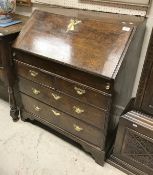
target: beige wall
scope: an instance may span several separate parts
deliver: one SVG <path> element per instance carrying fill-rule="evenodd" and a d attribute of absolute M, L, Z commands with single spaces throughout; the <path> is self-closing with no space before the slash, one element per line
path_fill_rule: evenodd
<path fill-rule="evenodd" d="M 67 1 L 63 0 L 58 1 L 60 0 L 32 0 L 32 2 L 40 2 L 44 3 L 45 2 L 49 4 L 60 4 L 58 5 L 64 4 L 62 5 L 66 4 L 65 5 L 71 4 L 77 6 L 77 4 L 81 4 L 79 0 L 65 0 Z M 114 2 L 120 2 L 125 3 L 140 4 L 148 4 L 149 2 L 149 0 L 106 0 L 105 1 Z M 105 0 L 99 0 L 99 1 L 103 1 Z"/>
<path fill-rule="evenodd" d="M 141 74 L 144 61 L 146 54 L 147 49 L 149 41 L 149 40 L 153 26 L 153 3 L 152 1 L 151 7 L 149 11 L 147 16 L 147 20 L 146 31 L 144 40 L 141 54 L 140 59 L 139 67 L 138 70 L 136 79 L 135 84 L 135 86 L 133 92 L 133 97 L 136 93 L 139 81 Z"/>
<path fill-rule="evenodd" d="M 130 8 L 127 8 L 127 6 L 121 3 L 119 7 L 115 6 L 113 8 L 113 5 L 103 4 L 99 5 L 94 3 L 81 2 L 80 4 L 80 0 L 32 0 L 32 2 L 38 2 L 33 4 L 33 8 L 30 10 L 34 10 L 35 8 L 48 9 L 48 5 L 45 4 L 48 3 L 51 5 L 55 5 L 63 7 L 73 8 L 84 9 L 98 11 L 106 12 L 111 13 L 128 14 L 132 15 L 145 16 L 146 14 L 145 8 L 144 10 L 142 7 L 141 11 L 139 8 L 139 10 Z M 22 13 L 24 13 L 22 9 L 23 9 L 23 8 L 18 8 L 18 10 Z M 27 8 L 24 8 L 24 10 L 24 11 L 27 10 L 28 12 Z M 142 0 L 144 1 L 146 0 Z M 44 4 L 44 8 L 43 6 Z"/>
<path fill-rule="evenodd" d="M 88 1 L 84 2 L 80 0 L 32 0 L 32 2 L 52 4 L 50 5 L 56 5 L 64 7 L 72 8 L 85 9 L 98 11 L 109 12 L 125 14 L 138 15 L 144 16 L 145 14 L 145 9 L 144 11 L 139 9 L 139 10 L 128 8 L 127 7 L 124 3 L 131 3 L 132 1 L 132 4 L 137 3 L 141 4 L 146 5 L 149 3 L 149 0 L 101 0 L 99 1 L 103 1 L 103 3 L 101 4 L 92 3 L 92 0 L 89 4 Z M 117 1 L 123 2 L 119 7 L 111 5 L 109 5 L 106 3 L 104 3 L 104 1 L 110 1 L 108 2 Z"/>
<path fill-rule="evenodd" d="M 135 96 L 137 89 L 139 81 L 141 74 L 142 69 L 145 57 L 148 45 L 151 32 L 153 25 L 153 4 L 152 2 L 151 7 L 148 13 L 147 18 L 147 23 L 145 36 L 143 44 L 142 51 L 141 53 L 139 66 L 136 79 L 134 88 L 133 92 L 133 96 Z M 35 8 L 40 8 L 40 9 L 49 11 L 49 6 L 46 6 L 34 5 L 33 8 L 19 7 L 17 7 L 17 13 L 18 13 L 29 16 Z"/>

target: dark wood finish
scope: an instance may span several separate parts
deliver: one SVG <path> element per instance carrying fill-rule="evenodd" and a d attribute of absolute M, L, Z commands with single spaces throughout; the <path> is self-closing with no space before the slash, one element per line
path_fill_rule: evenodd
<path fill-rule="evenodd" d="M 106 79 L 102 79 L 101 77 L 96 77 L 92 74 L 87 73 L 76 69 L 53 62 L 52 62 L 49 60 L 45 60 L 46 64 L 45 65 L 45 70 L 43 65 L 44 63 L 43 59 L 40 57 L 38 57 L 28 53 L 22 52 L 19 49 L 18 52 L 15 52 L 15 57 L 18 59 L 14 61 L 21 65 L 23 70 L 24 68 L 25 70 L 24 65 L 26 65 L 27 69 L 26 71 L 29 71 L 29 69 L 39 70 L 42 72 L 46 72 L 49 74 L 58 76 L 63 78 L 63 77 L 72 81 L 75 82 L 82 84 L 82 85 L 90 87 L 94 89 L 99 90 L 108 94 L 112 94 L 112 88 L 113 80 L 107 79 L 107 76 Z M 29 72 L 25 72 L 25 74 L 24 76 L 24 72 L 20 73 L 24 77 L 28 76 Z M 32 66 L 31 63 L 31 59 L 32 61 Z M 109 88 L 106 87 L 109 85 Z"/>
<path fill-rule="evenodd" d="M 142 111 L 148 114 L 153 115 L 153 31 L 152 33 L 149 44 L 148 48 L 147 53 L 144 64 L 141 76 L 137 93 L 136 98 L 135 104 L 135 108 L 140 111 Z"/>
<path fill-rule="evenodd" d="M 0 82 L 0 98 L 6 101 L 8 101 L 8 95 L 9 97 L 8 93 L 8 89 L 6 86 L 5 87 L 3 82 Z"/>
<path fill-rule="evenodd" d="M 14 40 L 17 36 L 23 26 L 27 20 L 28 18 L 24 16 L 19 15 L 15 15 L 14 18 L 14 19 L 18 20 L 18 19 L 22 21 L 22 23 L 15 25 L 14 25 L 7 27 L 4 28 L 0 27 L 0 70 L 1 78 L 0 80 L 7 82 L 8 82 L 6 74 L 5 76 L 3 75 L 7 73 L 4 71 L 8 69 L 4 69 L 7 68 L 8 60 L 10 59 L 5 58 L 7 54 L 8 57 L 10 53 L 10 46 Z"/>
<path fill-rule="evenodd" d="M 113 152 L 108 161 L 108 162 L 124 171 L 129 174 L 148 175 L 153 174 L 152 163 L 153 155 L 152 157 L 153 148 L 152 150 L 153 144 L 153 120 L 151 119 L 153 115 L 153 30 L 152 32 L 148 48 L 147 53 L 142 72 L 137 93 L 136 98 L 132 107 L 134 109 L 142 113 L 137 113 L 132 111 L 124 115 L 120 120 L 117 136 Z"/>
<path fill-rule="evenodd" d="M 21 94 L 21 96 L 23 103 L 23 108 L 25 111 L 30 113 L 36 115 L 36 117 L 40 118 L 45 121 L 57 126 L 78 137 L 102 149 L 104 145 L 104 143 L 102 140 L 104 137 L 103 132 L 91 126 L 84 123 L 79 120 L 77 120 L 70 116 L 56 109 L 42 103 L 23 94 Z M 38 107 L 40 109 L 36 110 L 38 109 L 34 109 Z"/>
<path fill-rule="evenodd" d="M 37 55 L 42 56 L 60 63 L 63 64 L 63 63 L 75 68 L 94 73 L 100 76 L 105 76 L 109 78 L 113 78 L 115 70 L 121 65 L 117 64 L 121 58 L 122 54 L 129 39 L 132 33 L 133 27 L 126 25 L 127 31 L 123 30 L 123 26 L 118 24 L 105 23 L 105 24 L 101 21 L 85 19 L 76 26 L 76 30 L 67 32 L 67 27 L 69 24 L 72 17 L 62 16 L 54 14 L 50 15 L 47 13 L 43 13 L 40 11 L 35 11 L 29 22 L 28 22 L 23 31 L 14 45 L 14 48 L 20 48 L 20 49 Z M 52 22 L 52 25 L 43 26 L 39 23 L 46 21 L 48 23 Z M 77 20 L 81 20 L 81 18 Z M 92 41 L 95 40 L 95 42 Z"/>
<path fill-rule="evenodd" d="M 95 160 L 98 164 L 102 165 L 104 164 L 105 156 L 105 152 L 101 150 L 87 142 L 66 131 L 61 128 L 57 127 L 57 126 L 52 124 L 48 122 L 48 123 L 44 120 L 41 118 L 36 118 L 38 117 L 31 115 L 33 114 L 28 113 L 23 110 L 21 112 L 21 116 L 25 116 L 24 117 L 24 118 L 22 117 L 22 120 L 31 119 L 32 121 L 36 119 L 38 121 L 45 125 L 50 127 L 56 131 L 62 134 L 63 135 L 64 135 L 80 144 L 86 152 L 90 153 Z"/>
<path fill-rule="evenodd" d="M 55 77 L 52 75 L 47 73 L 47 71 L 36 68 L 33 66 L 28 65 L 23 63 L 23 62 L 16 61 L 15 68 L 18 75 L 25 78 L 33 81 L 46 86 L 53 89 L 55 88 Z"/>
<path fill-rule="evenodd" d="M 153 150 L 153 120 L 147 116 L 143 114 L 135 112 L 136 111 L 131 111 L 126 114 L 120 118 L 119 126 L 118 128 L 117 135 L 114 148 L 113 153 L 108 161 L 110 163 L 118 168 L 120 167 L 120 169 L 129 174 L 146 175 L 152 175 L 153 173 L 153 164 L 152 166 L 153 158 L 153 154 L 152 156 Z"/>
<path fill-rule="evenodd" d="M 153 67 L 152 67 L 149 77 L 145 92 L 143 100 L 142 105 L 143 110 L 152 115 L 153 115 Z"/>
<path fill-rule="evenodd" d="M 105 120 L 108 114 L 107 115 L 107 111 L 97 108 L 85 103 L 83 103 L 74 98 L 59 92 L 39 85 L 33 82 L 20 78 L 19 81 L 19 90 L 24 93 L 30 96 L 43 102 L 61 110 L 73 116 L 94 126 L 99 128 L 100 129 L 104 129 L 105 125 Z M 77 112 L 77 108 L 81 110 L 83 110 L 79 115 Z"/>
<path fill-rule="evenodd" d="M 27 23 L 20 34 L 13 46 L 13 56 L 16 80 L 16 88 L 14 85 L 15 98 L 17 105 L 20 109 L 22 121 L 28 118 L 32 120 L 37 120 L 80 143 L 84 149 L 91 153 L 98 164 L 103 165 L 108 150 L 111 146 L 114 139 L 113 135 L 117 125 L 117 121 L 119 116 L 123 111 L 132 95 L 133 87 L 145 28 L 145 21 L 138 20 L 130 25 L 130 21 L 123 24 L 114 14 L 114 20 L 106 18 L 105 16 L 91 17 L 88 11 L 86 15 L 80 15 L 76 18 L 72 15 L 60 11 L 59 14 L 48 13 L 36 10 L 33 14 L 31 18 Z M 48 113 L 51 109 L 55 110 L 54 114 L 59 116 L 59 111 L 63 117 L 53 119 L 53 124 Z M 71 127 L 72 123 L 76 123 L 76 130 L 85 130 L 83 135 L 75 134 Z M 36 106 L 33 110 L 33 103 L 42 107 Z M 73 28 L 74 22 L 78 23 Z M 29 74 L 30 69 L 33 72 Z M 43 108 L 42 112 L 39 108 Z M 92 137 L 89 133 L 92 132 Z M 89 12 L 92 14 L 95 12 Z"/>
<path fill-rule="evenodd" d="M 58 90 L 65 93 L 70 95 L 78 99 L 79 100 L 84 102 L 106 110 L 109 108 L 111 99 L 111 94 L 106 93 L 106 92 L 102 92 L 92 88 L 86 86 L 82 84 L 77 83 L 72 81 L 65 81 L 65 80 L 60 78 L 56 78 L 56 86 L 57 90 Z M 110 83 L 106 83 L 106 90 L 107 92 L 107 86 L 108 88 L 110 87 Z M 83 92 L 83 94 L 80 93 Z"/>
<path fill-rule="evenodd" d="M 25 64 L 21 62 L 15 61 L 16 62 L 15 65 L 16 71 L 18 75 L 26 79 L 28 79 L 47 87 L 54 89 L 72 96 L 83 102 L 91 104 L 107 110 L 109 106 L 111 95 L 104 92 L 102 92 L 79 83 L 72 81 L 71 81 L 68 79 L 64 79 L 57 77 L 57 76 L 50 73 L 49 74 L 45 71 Z M 106 87 L 110 85 L 106 83 Z M 33 74 L 37 74 L 35 75 L 33 77 Z M 45 81 L 45 85 L 44 83 Z"/>
<path fill-rule="evenodd" d="M 4 68 L 2 66 L 0 69 L 0 79 L 3 83 L 4 81 Z"/>
<path fill-rule="evenodd" d="M 13 83 L 12 69 L 11 52 L 11 45 L 12 43 L 15 39 L 23 26 L 23 25 L 28 18 L 20 15 L 16 15 L 15 14 L 14 19 L 18 19 L 22 21 L 22 23 L 8 27 L 2 28 L 0 28 L 0 92 L 0 97 L 8 101 L 10 98 L 10 104 L 12 111 L 11 109 L 11 114 L 14 119 L 17 119 L 16 115 L 18 115 L 18 111 L 16 105 L 16 103 L 14 99 L 14 93 L 12 89 Z M 8 92 L 9 90 L 9 94 L 8 96 Z"/>

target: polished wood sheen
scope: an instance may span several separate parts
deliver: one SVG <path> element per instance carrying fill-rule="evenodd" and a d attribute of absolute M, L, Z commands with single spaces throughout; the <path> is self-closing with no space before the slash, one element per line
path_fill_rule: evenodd
<path fill-rule="evenodd" d="M 43 63 L 44 65 L 44 61 L 41 58 L 28 53 L 22 52 L 19 49 L 18 52 L 15 52 L 16 58 L 18 58 L 18 59 L 14 61 L 18 63 L 16 65 L 18 70 L 23 77 L 25 77 L 29 76 L 29 69 L 41 71 L 39 72 L 45 72 L 48 74 L 45 76 L 52 74 L 53 76 L 53 74 L 57 76 L 63 77 L 72 81 L 73 79 L 73 84 L 76 82 L 81 84 L 103 92 L 108 94 L 112 94 L 113 87 L 112 89 L 113 80 L 108 79 L 104 79 L 100 77 L 95 77 L 95 75 L 91 74 L 66 66 L 64 66 L 60 64 L 46 60 L 45 69 L 44 68 Z M 40 79 L 36 77 L 32 79 L 35 81 L 34 79 L 36 79 L 38 82 L 39 80 Z M 33 65 L 31 65 L 31 64 L 31 59 L 33 63 Z M 64 82 L 60 82 L 58 83 L 62 83 Z M 109 86 L 109 88 L 106 87 Z M 41 75 L 40 78 L 42 77 Z M 45 82 L 47 81 L 46 79 Z M 19 67 L 18 65 L 19 63 Z M 21 67 L 22 65 L 22 69 Z"/>
<path fill-rule="evenodd" d="M 104 136 L 103 137 L 103 132 L 102 132 L 99 130 L 78 120 L 77 120 L 70 116 L 54 108 L 50 108 L 50 107 L 34 99 L 28 97 L 28 96 L 21 94 L 21 97 L 23 102 L 24 110 L 33 114 L 47 122 L 48 122 L 61 128 L 86 141 L 90 143 L 91 142 L 92 144 L 101 148 L 103 148 L 104 144 L 104 143 L 102 140 Z"/>
<path fill-rule="evenodd" d="M 56 91 L 39 85 L 33 82 L 29 81 L 25 79 L 20 78 L 19 81 L 19 90 L 24 93 L 47 104 L 48 104 L 56 108 L 61 108 L 59 109 L 73 116 L 94 126 L 99 128 L 100 129 L 104 129 L 105 125 L 105 121 L 108 114 L 107 115 L 107 110 L 96 108 L 88 104 L 84 103 L 81 102 L 76 99 L 62 93 L 56 90 Z M 105 101 L 106 105 L 108 102 Z M 101 99 L 102 101 L 104 100 L 102 99 Z M 80 114 L 79 112 L 80 109 Z"/>
<path fill-rule="evenodd" d="M 84 149 L 92 155 L 98 164 L 103 165 L 114 140 L 114 137 L 119 117 L 131 99 L 139 58 L 141 48 L 145 29 L 145 19 L 125 16 L 120 17 L 115 15 L 107 16 L 107 14 L 76 10 L 59 9 L 55 11 L 54 7 L 51 13 L 36 10 L 24 27 L 22 31 L 13 45 L 13 49 L 14 81 L 13 91 L 15 95 L 14 100 L 17 104 L 17 108 L 20 109 L 20 116 L 22 120 L 30 119 L 36 120 L 79 143 Z"/>
<path fill-rule="evenodd" d="M 23 77 L 33 81 L 36 82 L 37 82 L 46 86 L 50 88 L 53 88 L 54 90 L 55 86 L 55 77 L 49 74 L 46 74 L 44 70 L 41 70 L 29 65 L 27 65 L 22 62 L 20 62 L 16 61 L 15 67 L 17 71 L 17 74 Z"/>
<path fill-rule="evenodd" d="M 123 26 L 122 24 L 118 24 L 104 23 L 99 20 L 94 20 L 86 19 L 82 20 L 81 19 L 76 19 L 82 21 L 76 26 L 74 31 L 67 31 L 67 28 L 73 17 L 69 17 L 58 15 L 54 14 L 50 15 L 44 12 L 35 11 L 31 19 L 24 28 L 16 43 L 14 44 L 14 48 L 19 48 L 28 52 L 42 56 L 62 63 L 67 64 L 76 68 L 95 73 L 99 75 L 108 77 L 112 78 L 120 60 L 123 52 L 130 37 L 132 33 L 133 27 L 129 25 Z M 47 22 L 44 26 L 40 24 L 45 21 Z M 53 25 L 48 25 L 51 23 Z"/>
<path fill-rule="evenodd" d="M 111 100 L 111 94 L 110 94 L 103 92 L 97 90 L 83 85 L 67 79 L 63 79 L 58 77 L 54 78 L 53 74 L 45 74 L 45 71 L 43 70 L 38 69 L 28 65 L 25 65 L 24 63 L 16 61 L 15 68 L 16 66 L 17 74 L 20 76 L 26 79 L 28 79 L 41 84 L 41 85 L 46 86 L 52 89 L 55 89 L 61 92 L 63 92 L 69 95 L 74 97 L 83 102 L 91 104 L 95 106 L 97 106 L 105 110 L 106 108 L 106 111 L 109 107 L 109 104 Z M 106 83 L 106 89 L 108 85 L 109 88 L 110 86 L 111 85 Z M 44 83 L 45 81 L 45 85 Z"/>

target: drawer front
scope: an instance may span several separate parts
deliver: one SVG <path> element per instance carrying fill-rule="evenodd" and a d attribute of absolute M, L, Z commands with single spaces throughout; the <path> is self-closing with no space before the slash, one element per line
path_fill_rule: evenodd
<path fill-rule="evenodd" d="M 54 88 L 55 84 L 55 77 L 44 72 L 36 68 L 35 68 L 32 66 L 16 61 L 15 62 L 15 67 L 17 71 L 17 74 L 25 78 L 33 81 L 44 85 L 49 87 Z"/>
<path fill-rule="evenodd" d="M 0 67 L 2 67 L 2 63 L 1 54 L 0 57 Z"/>
<path fill-rule="evenodd" d="M 104 92 L 94 90 L 85 86 L 73 82 L 67 81 L 63 79 L 55 77 L 51 75 L 47 74 L 32 66 L 16 61 L 16 67 L 18 75 L 19 75 L 25 78 L 41 84 L 52 88 L 56 88 L 57 90 L 72 96 L 85 103 L 87 103 L 103 109 L 105 110 L 109 110 L 111 101 L 111 94 L 108 94 Z M 106 89 L 110 90 L 110 84 L 105 83 Z"/>
<path fill-rule="evenodd" d="M 150 128 L 150 123 L 148 119 L 148 122 L 146 116 L 142 121 L 142 116 L 143 114 L 140 115 L 139 113 L 133 113 L 132 115 L 127 113 L 125 117 L 127 117 L 126 119 L 121 117 L 120 120 L 116 139 L 114 149 L 114 155 L 121 160 L 122 160 L 128 164 L 133 166 L 138 169 L 142 171 L 145 171 L 148 175 L 152 175 L 153 173 L 153 138 L 152 125 Z M 131 121 L 128 119 L 129 117 L 134 119 L 138 116 L 140 117 L 135 120 L 136 121 Z M 140 121 L 141 125 L 139 123 Z"/>
<path fill-rule="evenodd" d="M 84 86 L 73 82 L 66 81 L 62 79 L 58 78 L 56 78 L 56 88 L 60 91 L 75 97 L 76 98 L 83 102 L 94 105 L 94 106 L 107 110 L 110 108 L 111 99 L 111 95 L 109 94 L 104 93 L 100 93 Z M 109 88 L 109 83 L 107 88 Z"/>
<path fill-rule="evenodd" d="M 19 90 L 24 93 L 37 99 L 41 101 L 67 113 L 75 117 L 92 125 L 100 129 L 104 129 L 106 116 L 107 116 L 107 112 L 91 106 L 74 99 L 74 98 L 71 97 L 64 94 L 60 93 L 59 92 L 45 87 L 30 81 L 22 78 L 19 78 Z"/>
<path fill-rule="evenodd" d="M 78 82 L 82 84 L 84 84 L 95 89 L 97 89 L 100 91 L 102 91 L 108 94 L 112 94 L 114 81 L 112 80 L 100 77 L 94 75 L 65 65 L 51 61 L 51 59 L 47 60 L 46 58 L 45 60 L 40 57 L 36 56 L 33 55 L 22 51 L 16 50 L 15 52 L 16 56 L 14 58 L 20 62 L 22 62 L 26 63 L 30 65 L 32 64 L 33 66 L 38 67 L 43 70 L 45 66 L 45 70 L 52 73 L 66 78 L 75 81 L 73 82 Z M 109 87 L 111 88 L 108 88 Z"/>
<path fill-rule="evenodd" d="M 103 148 L 104 144 L 103 143 L 103 131 L 101 131 L 74 118 L 54 108 L 52 108 L 49 106 L 25 95 L 21 94 L 22 104 L 23 102 L 23 107 L 25 111 L 35 115 L 47 122 L 55 125 L 61 128 L 78 137 L 92 144 L 101 148 Z"/>

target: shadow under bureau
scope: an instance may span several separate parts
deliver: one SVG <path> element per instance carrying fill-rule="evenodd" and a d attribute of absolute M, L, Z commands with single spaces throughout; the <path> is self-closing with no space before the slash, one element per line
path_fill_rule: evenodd
<path fill-rule="evenodd" d="M 87 13 L 80 11 L 75 11 L 71 10 L 72 14 L 63 12 L 59 14 L 50 13 L 36 10 L 26 24 L 13 46 L 13 60 L 16 85 L 14 87 L 15 96 L 14 100 L 17 104 L 22 120 L 29 119 L 39 121 L 79 143 L 86 151 L 91 153 L 98 164 L 103 165 L 106 155 L 112 144 L 119 115 L 121 114 L 128 103 L 132 95 L 132 91 L 140 53 L 145 27 L 145 23 L 144 19 L 134 17 L 132 23 L 130 20 L 123 23 L 120 17 L 112 15 L 112 18 L 103 13 L 99 17 L 91 16 L 95 12 Z M 13 119 L 18 119 L 17 115 Z"/>

